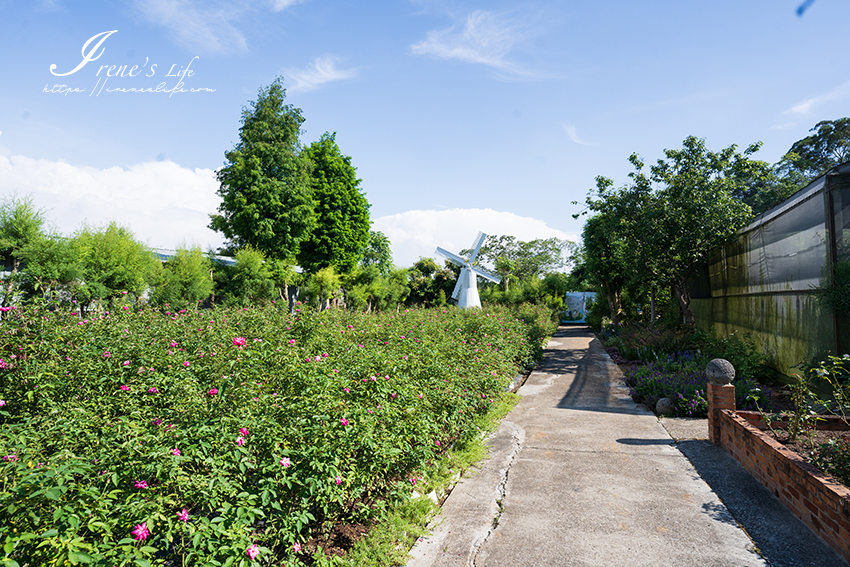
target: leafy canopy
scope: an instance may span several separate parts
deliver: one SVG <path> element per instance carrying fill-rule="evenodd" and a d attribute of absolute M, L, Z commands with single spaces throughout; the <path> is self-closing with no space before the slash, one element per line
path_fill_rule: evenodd
<path fill-rule="evenodd" d="M 141 295 L 161 270 L 161 264 L 148 247 L 135 239 L 134 234 L 128 229 L 113 222 L 104 228 L 95 228 L 84 226 L 77 232 L 72 240 L 72 245 L 82 276 L 82 283 L 75 287 L 74 293 L 81 301 L 104 300 L 113 301 L 124 293 Z"/>
<path fill-rule="evenodd" d="M 331 266 L 339 273 L 347 273 L 357 265 L 369 243 L 370 233 L 369 204 L 359 187 L 361 180 L 356 178 L 356 170 L 351 164 L 351 158 L 342 154 L 335 140 L 335 134 L 324 133 L 320 139 L 312 144 L 301 153 L 312 165 L 311 183 L 317 221 L 309 237 L 301 244 L 298 260 L 299 265 L 312 274 L 322 268 Z"/>
<path fill-rule="evenodd" d="M 222 200 L 217 213 L 210 215 L 210 228 L 223 234 L 229 241 L 227 248 L 232 251 L 250 244 L 270 258 L 292 259 L 296 256 L 300 244 L 308 237 L 315 224 L 314 205 L 310 190 L 309 161 L 300 154 L 299 132 L 303 119 L 300 109 L 284 104 L 285 94 L 282 84 L 282 78 L 278 78 L 268 87 L 260 89 L 257 100 L 243 110 L 238 142 L 232 151 L 226 153 L 225 166 L 216 173 L 220 186 L 217 192 Z"/>
<path fill-rule="evenodd" d="M 779 164 L 780 168 L 790 173 L 799 173 L 808 181 L 815 179 L 833 167 L 850 160 L 850 118 L 845 117 L 835 120 L 827 120 L 819 122 L 810 130 L 812 134 L 794 143 Z"/>
<path fill-rule="evenodd" d="M 390 241 L 381 231 L 370 231 L 368 243 L 364 251 L 361 260 L 361 265 L 365 267 L 376 266 L 381 274 L 386 277 L 393 271 L 394 267 Z"/>
<path fill-rule="evenodd" d="M 739 153 L 735 144 L 717 152 L 706 149 L 705 140 L 690 136 L 684 140 L 682 149 L 664 151 L 664 157 L 651 166 L 648 175 L 644 170 L 644 162 L 635 154 L 629 158 L 635 168 L 629 185 L 613 191 L 613 183 L 605 178 L 597 178 L 597 192 L 586 200 L 588 210 L 597 213 L 585 227 L 585 267 L 593 279 L 610 288 L 609 303 L 616 304 L 614 294 L 628 284 L 637 287 L 643 276 L 655 287 L 671 285 L 686 322 L 693 322 L 689 285 L 694 268 L 705 259 L 711 249 L 733 237 L 752 217 L 752 208 L 735 195 L 742 193 L 746 185 L 763 178 L 769 171 L 767 164 L 749 158 L 761 145 L 753 144 Z"/>
<path fill-rule="evenodd" d="M 210 262 L 198 246 L 190 248 L 179 248 L 173 257 L 166 261 L 159 277 L 154 286 L 154 290 L 151 296 L 151 302 L 155 304 L 167 304 L 171 306 L 181 308 L 197 306 L 198 302 L 206 299 L 212 294 L 214 285 L 212 279 Z"/>

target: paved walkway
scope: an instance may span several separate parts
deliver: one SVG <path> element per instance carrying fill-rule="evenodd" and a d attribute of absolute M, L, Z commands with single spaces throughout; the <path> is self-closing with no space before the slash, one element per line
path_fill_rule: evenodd
<path fill-rule="evenodd" d="M 768 566 L 790 565 L 847 566 L 801 523 L 783 516 L 790 524 L 771 529 L 764 540 L 774 557 L 760 551 L 761 541 L 754 543 L 706 481 L 700 475 L 700 467 L 722 485 L 725 470 L 740 483 L 749 479 L 723 451 L 704 441 L 677 442 L 654 415 L 633 403 L 619 380 L 621 373 L 586 327 L 562 327 L 549 343 L 544 359 L 519 391 L 523 398 L 488 442 L 492 456 L 460 481 L 444 504 L 441 515 L 432 522 L 433 534 L 416 543 L 407 567 L 458 566 L 494 567 L 555 566 Z M 757 494 L 760 485 L 741 484 L 746 493 L 735 501 L 745 517 L 762 500 L 774 506 L 756 519 L 782 514 L 782 505 L 770 494 Z M 692 437 L 693 424 L 670 421 L 670 430 L 677 440 Z M 690 456 L 698 468 L 679 449 L 688 443 Z M 790 557 L 788 547 L 800 547 L 799 554 Z M 775 543 L 777 529 L 782 541 Z"/>

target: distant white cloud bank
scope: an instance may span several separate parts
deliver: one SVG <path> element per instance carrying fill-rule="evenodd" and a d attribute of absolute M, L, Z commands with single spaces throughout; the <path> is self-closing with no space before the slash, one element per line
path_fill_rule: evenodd
<path fill-rule="evenodd" d="M 114 221 L 130 229 L 138 239 L 153 247 L 173 249 L 181 245 L 199 245 L 203 250 L 216 249 L 223 244 L 223 236 L 207 228 L 210 214 L 216 211 L 221 201 L 216 193 L 219 186 L 212 169 L 189 169 L 169 161 L 141 163 L 126 169 L 115 167 L 103 169 L 17 155 L 0 155 L 0 196 L 7 198 L 16 192 L 20 196 L 31 195 L 37 208 L 44 209 L 48 222 L 64 235 L 72 235 L 83 223 L 98 227 Z M 395 265 L 408 268 L 421 257 L 434 257 L 437 245 L 456 253 L 469 247 L 479 231 L 492 235 L 512 235 L 523 241 L 554 237 L 576 241 L 579 237 L 550 227 L 542 220 L 493 209 L 449 209 L 445 210 L 413 210 L 373 219 L 373 229 L 383 232 L 391 241 Z"/>
<path fill-rule="evenodd" d="M 511 235 L 523 241 L 555 237 L 576 242 L 579 236 L 566 233 L 548 226 L 544 221 L 507 212 L 487 209 L 412 210 L 398 214 L 383 216 L 373 220 L 373 229 L 383 232 L 391 241 L 395 265 L 408 268 L 421 257 L 436 257 L 435 250 L 438 245 L 454 253 L 470 247 L 477 233 L 481 231 L 489 235 Z"/>
<path fill-rule="evenodd" d="M 154 247 L 174 248 L 180 244 L 199 245 L 205 250 L 219 247 L 223 241 L 222 236 L 207 228 L 209 214 L 216 210 L 220 201 L 216 193 L 218 186 L 213 170 L 184 168 L 170 161 L 141 163 L 126 169 L 115 167 L 104 169 L 73 165 L 62 161 L 38 160 L 20 155 L 0 156 L 0 195 L 7 197 L 15 193 L 21 196 L 31 195 L 37 207 L 44 210 L 46 219 L 63 234 L 70 235 L 84 223 L 94 226 L 102 226 L 113 220 L 132 230 L 137 238 Z"/>

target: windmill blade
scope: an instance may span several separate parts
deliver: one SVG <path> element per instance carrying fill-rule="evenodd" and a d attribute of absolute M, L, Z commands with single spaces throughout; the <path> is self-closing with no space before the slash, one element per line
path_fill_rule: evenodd
<path fill-rule="evenodd" d="M 470 268 L 474 274 L 478 275 L 486 279 L 495 283 L 500 283 L 501 277 L 481 268 L 477 267 L 472 267 L 474 268 Z"/>
<path fill-rule="evenodd" d="M 485 240 L 487 235 L 482 232 L 479 232 L 476 237 L 475 241 L 473 243 L 472 248 L 472 252 L 469 259 L 470 264 L 474 263 L 479 251 Z"/>
<path fill-rule="evenodd" d="M 441 247 L 437 247 L 436 252 L 446 258 L 458 265 L 462 267 L 467 265 L 467 261 L 461 257 L 457 255 L 447 251 Z"/>
<path fill-rule="evenodd" d="M 459 276 L 453 291 L 451 295 L 451 298 L 458 300 L 461 291 L 463 287 L 463 280 L 464 278 L 463 273 L 463 269 Z"/>

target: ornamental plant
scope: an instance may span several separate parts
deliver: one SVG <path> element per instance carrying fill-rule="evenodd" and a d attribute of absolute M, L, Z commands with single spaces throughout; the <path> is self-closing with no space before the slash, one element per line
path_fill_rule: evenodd
<path fill-rule="evenodd" d="M 635 401 L 648 402 L 653 406 L 658 399 L 666 397 L 672 399 L 675 407 L 674 415 L 681 417 L 706 417 L 708 408 L 706 394 L 708 381 L 705 372 L 706 365 L 714 357 L 688 351 L 668 355 L 657 361 L 632 367 L 625 374 L 624 381 Z M 734 384 L 736 392 L 736 408 L 748 410 L 770 407 L 771 391 L 759 389 L 754 381 L 746 377 L 736 377 Z"/>
<path fill-rule="evenodd" d="M 452 443 L 475 435 L 475 418 L 485 413 L 520 369 L 530 363 L 552 325 L 541 311 L 524 314 L 530 325 L 502 306 L 469 312 L 451 308 L 371 314 L 331 310 L 317 313 L 301 305 L 294 312 L 270 307 L 179 311 L 123 310 L 119 304 L 108 314 L 88 316 L 31 306 L 8 311 L 0 326 L 0 456 L 0 536 L 5 564 L 199 565 L 254 564 L 271 559 L 297 564 L 313 561 L 317 539 L 339 522 L 369 523 L 379 517 L 384 504 L 409 497 L 409 478 L 423 478 Z"/>

